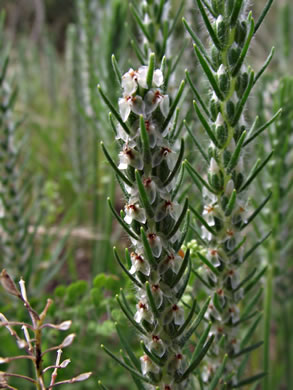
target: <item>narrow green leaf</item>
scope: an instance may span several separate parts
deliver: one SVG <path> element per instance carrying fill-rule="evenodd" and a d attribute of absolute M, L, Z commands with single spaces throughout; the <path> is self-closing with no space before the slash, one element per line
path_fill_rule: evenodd
<path fill-rule="evenodd" d="M 114 254 L 114 255 L 118 263 L 122 269 L 126 274 L 132 282 L 140 288 L 142 288 L 142 286 L 138 280 L 131 274 L 129 272 L 124 265 L 121 260 L 118 254 L 116 247 L 113 248 Z"/>
<path fill-rule="evenodd" d="M 148 280 L 145 284 L 146 290 L 147 295 L 149 304 L 152 312 L 153 312 L 155 318 L 159 318 L 160 316 L 160 315 L 153 297 L 151 289 Z"/>
<path fill-rule="evenodd" d="M 185 4 L 185 0 L 182 0 L 179 7 L 178 8 L 175 15 L 173 19 L 173 22 L 169 31 L 169 37 L 172 34 L 176 26 L 177 22 Z"/>
<path fill-rule="evenodd" d="M 253 278 L 249 284 L 245 287 L 244 292 L 245 295 L 253 288 L 262 277 L 265 273 L 267 269 L 267 266 L 266 266 L 262 268 L 257 275 Z"/>
<path fill-rule="evenodd" d="M 192 306 L 187 318 L 186 319 L 185 321 L 177 331 L 173 337 L 174 338 L 178 338 L 185 330 L 189 325 L 192 320 L 196 307 L 197 303 L 195 298 L 192 303 Z"/>
<path fill-rule="evenodd" d="M 269 194 L 264 200 L 257 208 L 248 218 L 246 222 L 241 226 L 240 230 L 242 230 L 248 226 L 256 217 L 261 211 L 265 206 L 270 199 L 272 195 L 271 191 Z"/>
<path fill-rule="evenodd" d="M 142 226 L 140 230 L 141 234 L 141 239 L 143 244 L 147 259 L 151 265 L 155 267 L 157 266 L 157 262 L 154 257 L 152 253 L 152 251 L 148 240 L 144 229 Z"/>
<path fill-rule="evenodd" d="M 152 88 L 153 77 L 155 66 L 155 55 L 154 53 L 150 53 L 149 58 L 148 68 L 147 73 L 147 79 L 146 77 L 147 84 L 149 88 Z"/>
<path fill-rule="evenodd" d="M 175 187 L 172 193 L 171 198 L 172 201 L 176 198 L 179 190 L 182 189 L 182 184 L 184 176 L 184 166 L 182 163 L 181 168 L 178 177 L 176 181 Z"/>
<path fill-rule="evenodd" d="M 249 81 L 245 91 L 238 104 L 237 105 L 237 106 L 234 118 L 233 117 L 232 125 L 235 126 L 238 122 L 240 118 L 248 98 L 253 86 L 254 77 L 254 73 L 252 70 L 249 77 Z"/>
<path fill-rule="evenodd" d="M 214 231 L 214 229 L 210 227 L 203 217 L 191 206 L 189 206 L 189 207 L 191 211 L 206 229 L 215 236 L 218 234 Z"/>
<path fill-rule="evenodd" d="M 177 232 L 181 225 L 186 215 L 188 208 L 188 199 L 186 199 L 181 213 L 177 220 L 172 229 L 168 235 L 167 238 L 169 239 Z"/>
<path fill-rule="evenodd" d="M 120 216 L 114 208 L 111 201 L 109 197 L 108 196 L 107 201 L 111 210 L 113 214 L 116 218 L 119 223 L 124 229 L 128 234 L 136 240 L 138 240 L 139 239 L 137 235 L 133 232 L 125 222 Z"/>
<path fill-rule="evenodd" d="M 218 50 L 222 50 L 222 46 L 216 35 L 216 34 L 213 28 L 207 15 L 201 2 L 201 0 L 196 0 L 198 5 L 199 10 L 201 14 L 206 27 L 214 44 L 218 49 Z"/>
<path fill-rule="evenodd" d="M 183 93 L 185 85 L 185 83 L 186 82 L 182 81 L 179 88 L 177 93 L 172 104 L 171 105 L 169 112 L 162 126 L 161 131 L 162 132 L 165 130 L 169 123 L 173 115 L 181 97 Z"/>
<path fill-rule="evenodd" d="M 214 335 L 212 335 L 209 339 L 206 344 L 201 351 L 182 375 L 176 382 L 180 382 L 179 383 L 185 380 L 198 366 L 202 360 L 205 356 L 214 340 Z"/>
<path fill-rule="evenodd" d="M 151 383 L 151 382 L 147 377 L 142 375 L 134 369 L 126 364 L 115 356 L 111 351 L 102 344 L 101 347 L 108 355 L 120 365 L 132 374 L 136 376 L 138 379 L 142 380 L 147 383 Z"/>
<path fill-rule="evenodd" d="M 209 386 L 208 390 L 215 390 L 219 382 L 223 375 L 225 367 L 227 362 L 228 356 L 229 355 L 225 354 L 223 361 L 216 371 Z"/>
<path fill-rule="evenodd" d="M 103 390 L 110 390 L 104 385 L 103 384 L 99 379 L 98 384 L 98 386 Z"/>
<path fill-rule="evenodd" d="M 138 190 L 140 199 L 144 208 L 145 208 L 147 215 L 151 218 L 153 218 L 154 214 L 153 208 L 152 207 L 149 201 L 148 196 L 145 190 L 145 188 L 141 179 L 141 178 L 140 174 L 138 170 L 135 170 L 135 176 Z"/>
<path fill-rule="evenodd" d="M 203 45 L 199 39 L 196 34 L 190 27 L 186 21 L 185 18 L 182 18 L 182 22 L 183 22 L 185 28 L 190 35 L 193 40 L 196 44 L 205 60 L 214 71 L 216 70 L 213 65 L 210 59 L 209 58 L 207 53 Z"/>
<path fill-rule="evenodd" d="M 219 147 L 218 144 L 217 140 L 210 126 L 205 118 L 201 112 L 195 100 L 194 99 L 193 103 L 195 110 L 199 118 L 199 119 L 203 126 L 210 139 L 211 139 L 215 146 Z"/>
<path fill-rule="evenodd" d="M 170 287 L 173 288 L 178 284 L 182 277 L 188 265 L 190 253 L 190 249 L 186 249 L 188 250 L 185 252 L 184 258 L 183 260 L 180 268 Z"/>
<path fill-rule="evenodd" d="M 240 318 L 247 318 L 247 317 L 253 308 L 256 307 L 257 303 L 262 295 L 263 290 L 261 287 L 256 294 L 254 294 L 252 298 L 248 304 L 243 308 L 242 313 L 242 317 Z"/>
<path fill-rule="evenodd" d="M 243 258 L 243 262 L 260 246 L 272 233 L 272 231 L 271 231 L 268 233 L 262 238 L 258 241 L 244 254 Z"/>
<path fill-rule="evenodd" d="M 163 367 L 165 363 L 158 357 L 156 356 L 151 352 L 148 349 L 145 345 L 143 341 L 141 339 L 140 343 L 143 350 L 146 355 L 157 365 L 161 367 Z"/>
<path fill-rule="evenodd" d="M 116 58 L 114 54 L 112 54 L 111 61 L 112 61 L 112 65 L 117 81 L 119 85 L 120 86 L 121 86 L 122 78 L 121 72 L 120 71 L 119 66 L 117 62 Z"/>
<path fill-rule="evenodd" d="M 109 108 L 120 124 L 128 135 L 130 135 L 130 131 L 128 127 L 123 121 L 119 113 L 118 112 L 107 97 L 106 96 L 101 88 L 101 87 L 99 84 L 98 87 L 97 87 L 100 94 L 105 103 Z"/>
<path fill-rule="evenodd" d="M 202 333 L 193 352 L 191 359 L 192 360 L 196 359 L 197 357 L 200 353 L 205 344 L 210 332 L 210 330 L 212 326 L 212 322 L 209 322 L 208 326 L 205 329 Z"/>
<path fill-rule="evenodd" d="M 233 288 L 233 292 L 235 292 L 241 289 L 255 274 L 257 270 L 257 268 L 254 268 L 238 285 L 234 290 Z"/>
<path fill-rule="evenodd" d="M 266 165 L 272 156 L 274 152 L 273 150 L 264 161 L 253 171 L 251 175 L 250 174 L 246 181 L 241 188 L 239 192 L 241 192 L 247 188 L 255 178 L 258 174 Z"/>
<path fill-rule="evenodd" d="M 219 274 L 219 272 L 217 268 L 213 266 L 211 262 L 204 256 L 199 252 L 197 252 L 198 257 L 199 257 L 204 264 L 216 275 L 218 276 Z"/>
<path fill-rule="evenodd" d="M 222 101 L 224 100 L 224 97 L 219 87 L 215 77 L 208 63 L 201 53 L 197 45 L 195 43 L 194 45 L 194 49 L 201 65 L 203 70 L 205 73 L 212 87 L 218 98 Z"/>
<path fill-rule="evenodd" d="M 115 136 L 117 136 L 117 132 L 116 127 L 114 122 L 112 113 L 110 111 L 109 113 L 109 119 L 111 126 L 111 127 L 113 131 Z"/>
<path fill-rule="evenodd" d="M 196 270 L 192 268 L 192 271 L 195 275 L 201 282 L 202 283 L 203 283 L 206 288 L 211 289 L 211 287 L 200 275 Z"/>
<path fill-rule="evenodd" d="M 208 118 L 210 115 L 209 111 L 207 107 L 193 83 L 190 77 L 188 70 L 185 70 L 186 78 L 191 88 L 191 89 L 195 96 L 197 101 L 198 101 Z"/>
<path fill-rule="evenodd" d="M 163 13 L 164 6 L 165 4 L 165 0 L 160 0 L 159 6 L 158 8 L 158 12 L 156 18 L 158 24 L 160 24 L 162 15 Z"/>
<path fill-rule="evenodd" d="M 190 217 L 190 212 L 191 211 L 187 210 L 186 217 L 181 234 L 181 238 L 174 244 L 173 249 L 177 252 L 180 250 L 184 242 L 187 235 L 189 229 Z"/>
<path fill-rule="evenodd" d="M 254 20 L 252 16 L 251 11 L 248 16 L 248 20 L 250 23 L 250 27 L 247 38 L 240 54 L 239 58 L 236 63 L 232 71 L 232 76 L 235 77 L 238 73 L 244 61 L 248 50 L 250 45 L 250 43 L 254 33 L 254 28 L 255 28 L 254 24 Z"/>
<path fill-rule="evenodd" d="M 258 80 L 262 75 L 265 71 L 269 65 L 274 55 L 275 50 L 274 46 L 271 50 L 270 54 L 262 67 L 258 72 L 254 80 L 254 86 Z"/>
<path fill-rule="evenodd" d="M 206 187 L 211 193 L 216 194 L 215 192 L 209 185 L 196 171 L 186 159 L 183 163 L 186 167 L 189 173 L 192 177 L 193 179 L 195 175 L 195 180 L 199 179 L 197 180 Z"/>
<path fill-rule="evenodd" d="M 191 130 L 187 124 L 186 120 L 184 120 L 184 124 L 192 140 L 195 144 L 203 157 L 208 164 L 209 164 L 209 160 L 208 157 L 202 148 L 200 144 L 196 139 L 196 138 Z"/>
<path fill-rule="evenodd" d="M 225 208 L 225 216 L 230 216 L 234 208 L 236 200 L 237 194 L 236 190 L 234 189 L 232 192 L 226 207 Z"/>
<path fill-rule="evenodd" d="M 120 171 L 112 159 L 105 146 L 103 142 L 101 142 L 101 146 L 103 150 L 105 156 L 112 167 L 117 175 L 125 182 L 128 186 L 133 187 L 133 185 L 131 181 Z"/>
<path fill-rule="evenodd" d="M 182 297 L 186 289 L 190 278 L 191 272 L 191 263 L 189 260 L 188 265 L 188 269 L 185 276 L 184 280 L 179 289 L 176 293 L 176 297 L 178 301 L 181 300 Z"/>
<path fill-rule="evenodd" d="M 144 54 L 142 52 L 137 44 L 134 40 L 131 40 L 130 42 L 133 49 L 138 59 L 141 63 L 141 64 L 145 64 Z"/>
<path fill-rule="evenodd" d="M 180 345 L 183 346 L 188 339 L 192 336 L 200 324 L 203 319 L 206 312 L 209 306 L 211 299 L 211 297 L 208 297 L 202 308 L 193 322 L 191 326 L 187 332 L 185 333 L 180 341 Z"/>
<path fill-rule="evenodd" d="M 142 19 L 138 13 L 135 9 L 131 3 L 129 7 L 133 16 L 136 21 L 142 32 L 145 36 L 149 42 L 152 42 L 152 38 L 147 29 Z"/>
<path fill-rule="evenodd" d="M 211 15 L 215 18 L 217 18 L 217 16 L 212 9 L 209 4 L 208 1 L 204 0 L 202 0 L 202 2 L 208 10 Z"/>
<path fill-rule="evenodd" d="M 229 257 L 234 255 L 234 254 L 238 252 L 238 251 L 245 242 L 246 240 L 246 236 L 243 237 L 243 238 L 234 249 L 227 253 L 227 254 Z"/>
<path fill-rule="evenodd" d="M 255 34 L 261 25 L 268 12 L 270 9 L 273 2 L 273 0 L 268 0 L 258 20 L 255 26 L 254 33 Z"/>
<path fill-rule="evenodd" d="M 249 341 L 252 337 L 259 323 L 262 318 L 262 314 L 260 314 L 254 321 L 248 329 L 243 338 L 240 344 L 240 347 L 242 350 Z"/>
<path fill-rule="evenodd" d="M 165 186 L 166 186 L 171 183 L 171 182 L 174 178 L 176 175 L 179 168 L 180 168 L 184 153 L 184 140 L 182 137 L 181 142 L 180 149 L 178 157 L 174 167 L 172 171 L 167 178 L 163 184 Z"/>
<path fill-rule="evenodd" d="M 127 339 L 123 334 L 123 333 L 118 325 L 117 321 L 115 324 L 115 325 L 120 341 L 122 345 L 129 357 L 131 361 L 137 370 L 140 371 L 141 367 L 140 361 L 137 358 L 133 352 L 132 347 L 129 343 Z"/>
<path fill-rule="evenodd" d="M 144 335 L 146 335 L 147 334 L 143 328 L 136 322 L 128 311 L 124 306 L 119 298 L 118 294 L 117 296 L 116 294 L 116 299 L 120 307 L 124 314 L 131 323 L 138 331 Z"/>
<path fill-rule="evenodd" d="M 245 146 L 249 144 L 252 141 L 260 134 L 269 127 L 272 123 L 276 121 L 282 112 L 282 109 L 279 109 L 277 113 L 267 122 L 253 133 L 253 135 L 245 141 L 243 146 Z"/>
<path fill-rule="evenodd" d="M 235 26 L 238 19 L 239 14 L 243 3 L 243 0 L 236 0 L 235 4 L 234 5 L 233 11 L 231 15 L 230 22 L 230 26 L 233 27 Z"/>
<path fill-rule="evenodd" d="M 246 386 L 260 380 L 261 379 L 268 374 L 264 373 L 261 373 L 256 375 L 255 375 L 249 378 L 245 379 L 241 381 L 236 384 L 233 385 L 232 388 L 239 388 L 241 387 Z"/>
<path fill-rule="evenodd" d="M 260 341 L 248 347 L 244 348 L 238 352 L 230 356 L 232 359 L 237 358 L 242 355 L 247 354 L 258 348 L 262 345 L 263 345 L 263 341 Z"/>
<path fill-rule="evenodd" d="M 229 162 L 227 167 L 227 171 L 230 172 L 235 168 L 238 162 L 240 155 L 242 146 L 246 137 L 246 131 L 243 131 L 238 141 L 234 151 Z"/>

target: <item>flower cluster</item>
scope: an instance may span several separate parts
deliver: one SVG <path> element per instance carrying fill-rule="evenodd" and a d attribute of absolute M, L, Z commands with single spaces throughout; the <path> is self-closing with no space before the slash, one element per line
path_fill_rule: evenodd
<path fill-rule="evenodd" d="M 223 376 L 232 386 L 240 383 L 236 373 L 239 366 L 238 356 L 242 355 L 242 349 L 247 341 L 242 339 L 241 326 L 245 319 L 249 319 L 253 305 L 249 305 L 249 293 L 260 278 L 263 271 L 255 272 L 255 278 L 245 275 L 241 266 L 248 257 L 243 251 L 245 239 L 243 230 L 255 217 L 268 200 L 269 195 L 256 211 L 249 213 L 245 190 L 257 174 L 255 166 L 247 177 L 243 161 L 243 149 L 255 136 L 247 136 L 247 125 L 243 114 L 243 110 L 250 92 L 257 79 L 252 70 L 244 65 L 245 56 L 256 27 L 250 13 L 247 17 L 246 10 L 247 2 L 234 2 L 216 1 L 208 2 L 208 9 L 198 0 L 199 8 L 210 35 L 211 40 L 210 55 L 196 42 L 194 49 L 201 65 L 211 85 L 209 107 L 201 100 L 193 103 L 199 118 L 211 141 L 207 153 L 202 151 L 203 156 L 209 164 L 207 178 L 199 178 L 204 185 L 203 196 L 204 205 L 202 215 L 194 214 L 202 221 L 202 238 L 206 245 L 206 254 L 200 253 L 198 255 L 204 264 L 199 274 L 212 296 L 212 300 L 206 313 L 206 318 L 213 323 L 210 331 L 215 337 L 215 342 L 202 379 L 206 382 L 210 382 L 212 377 L 223 361 L 227 353 L 229 357 Z M 187 167 L 190 173 L 199 176 L 189 164 Z M 188 31 L 193 34 L 189 26 L 184 22 Z M 200 107 L 204 110 L 206 115 L 202 114 Z"/>
<path fill-rule="evenodd" d="M 189 374 L 187 360 L 183 353 L 184 337 L 184 329 L 189 330 L 192 323 L 192 314 L 185 321 L 185 312 L 180 300 L 188 283 L 190 272 L 189 249 L 184 254 L 181 248 L 188 227 L 182 230 L 181 225 L 186 218 L 188 204 L 180 205 L 176 200 L 178 182 L 178 174 L 182 160 L 185 142 L 181 142 L 180 151 L 176 150 L 175 141 L 172 135 L 174 127 L 170 122 L 176 104 L 169 105 L 169 96 L 161 90 L 164 82 L 162 70 L 154 68 L 154 58 L 151 54 L 149 66 L 142 66 L 137 70 L 131 69 L 121 77 L 123 95 L 119 100 L 119 112 L 116 140 L 121 146 L 118 169 L 103 145 L 104 152 L 120 179 L 120 184 L 127 200 L 120 215 L 114 212 L 120 223 L 129 235 L 132 245 L 130 252 L 126 257 L 130 268 L 122 267 L 137 287 L 137 298 L 136 311 L 131 320 L 139 332 L 144 353 L 140 358 L 141 372 L 147 382 L 156 388 L 165 389 L 183 389 Z M 124 302 L 118 297 L 118 301 L 123 311 L 132 317 Z M 183 91 L 183 82 L 174 100 L 177 104 Z M 118 253 L 115 249 L 116 258 L 121 265 Z"/>

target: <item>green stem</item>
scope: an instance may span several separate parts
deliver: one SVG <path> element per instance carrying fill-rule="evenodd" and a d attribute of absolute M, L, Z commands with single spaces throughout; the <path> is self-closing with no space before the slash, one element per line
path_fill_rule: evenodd
<path fill-rule="evenodd" d="M 271 319 L 271 312 L 273 292 L 273 273 L 274 269 L 273 264 L 270 264 L 267 271 L 267 276 L 265 289 L 264 306 L 264 371 L 268 374 L 264 377 L 263 384 L 263 390 L 270 390 L 271 386 L 270 363 L 270 341 Z"/>

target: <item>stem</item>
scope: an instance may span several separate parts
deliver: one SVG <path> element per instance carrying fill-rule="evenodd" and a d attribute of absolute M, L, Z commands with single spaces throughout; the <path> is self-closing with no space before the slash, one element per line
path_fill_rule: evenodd
<path fill-rule="evenodd" d="M 271 386 L 270 365 L 270 341 L 271 319 L 271 309 L 272 305 L 273 287 L 273 274 L 274 268 L 273 264 L 270 264 L 267 271 L 267 276 L 265 289 L 264 308 L 264 371 L 267 375 L 264 377 L 263 384 L 263 390 L 270 390 Z"/>

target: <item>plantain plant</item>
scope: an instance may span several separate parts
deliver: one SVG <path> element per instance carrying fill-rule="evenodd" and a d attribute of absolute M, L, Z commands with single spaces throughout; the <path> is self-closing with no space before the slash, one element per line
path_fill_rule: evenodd
<path fill-rule="evenodd" d="M 228 360 L 221 377 L 222 383 L 226 383 L 225 388 L 238 388 L 258 381 L 267 374 L 263 372 L 243 379 L 249 353 L 263 345 L 262 340 L 253 341 L 253 336 L 261 317 L 257 304 L 262 294 L 259 282 L 267 269 L 255 256 L 255 249 L 269 236 L 268 232 L 254 244 L 246 245 L 250 225 L 266 205 L 271 197 L 271 192 L 266 190 L 261 201 L 250 211 L 248 196 L 255 179 L 263 175 L 263 171 L 274 153 L 268 150 L 262 160 L 256 159 L 249 172 L 244 156 L 256 138 L 278 118 L 280 111 L 266 123 L 257 128 L 256 120 L 250 128 L 245 113 L 245 107 L 254 86 L 270 63 L 273 55 L 273 50 L 260 70 L 255 74 L 251 67 L 246 65 L 246 57 L 252 41 L 273 1 L 269 1 L 256 23 L 248 9 L 250 2 L 243 0 L 231 1 L 215 0 L 211 1 L 197 0 L 198 9 L 202 17 L 209 38 L 208 50 L 184 19 L 183 23 L 194 41 L 194 50 L 199 63 L 209 83 L 210 89 L 206 97 L 199 94 L 187 70 L 186 75 L 195 96 L 193 104 L 198 118 L 210 141 L 207 151 L 197 140 L 197 135 L 193 133 L 193 139 L 206 165 L 207 178 L 198 173 L 188 161 L 184 163 L 194 183 L 202 190 L 203 204 L 203 211 L 189 206 L 203 233 L 197 235 L 206 249 L 206 254 L 198 253 L 199 260 L 203 265 L 201 272 L 197 273 L 212 297 L 206 316 L 212 323 L 211 333 L 216 338 L 202 371 L 203 389 L 211 383 L 214 373 L 228 354 Z"/>

